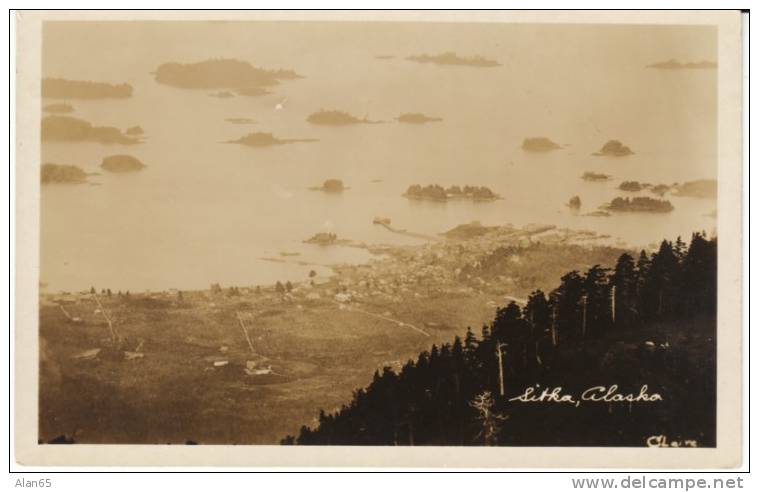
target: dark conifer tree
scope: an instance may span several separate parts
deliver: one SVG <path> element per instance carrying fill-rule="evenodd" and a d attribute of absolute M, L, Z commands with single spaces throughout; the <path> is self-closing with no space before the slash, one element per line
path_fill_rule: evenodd
<path fill-rule="evenodd" d="M 675 251 L 671 242 L 666 240 L 662 242 L 658 251 L 652 255 L 651 266 L 647 279 L 645 288 L 649 293 L 649 298 L 653 300 L 655 312 L 654 313 L 657 318 L 669 318 L 674 312 L 677 293 L 676 289 L 679 278 L 679 264 Z"/>
<path fill-rule="evenodd" d="M 333 413 L 319 412 L 317 429 L 302 427 L 297 438 L 287 435 L 282 444 L 415 445 L 515 444 L 514 434 L 543 436 L 553 444 L 585 440 L 575 429 L 588 429 L 579 425 L 563 426 L 567 419 L 579 418 L 596 428 L 605 429 L 612 442 L 633 445 L 661 421 L 650 413 L 666 407 L 670 426 L 694 429 L 693 422 L 707 423 L 715 417 L 707 412 L 698 415 L 687 405 L 715 397 L 714 359 L 707 354 L 696 366 L 679 344 L 646 346 L 635 349 L 616 344 L 598 352 L 612 322 L 611 291 L 614 287 L 615 338 L 625 337 L 625 330 L 677 316 L 678 321 L 716 314 L 716 288 L 717 242 L 695 233 L 688 248 L 664 241 L 651 259 L 642 251 L 635 267 L 631 255 L 621 255 L 611 276 L 597 264 L 583 275 L 570 271 L 547 300 L 542 291 L 532 292 L 523 311 L 515 302 L 497 310 L 493 324 L 483 326 L 481 341 L 468 329 L 463 341 L 457 337 L 450 343 L 432 345 L 430 352 L 421 352 L 416 361 L 408 361 L 398 373 L 386 367 L 376 372 L 370 385 L 354 392 L 352 401 Z M 519 406 L 508 404 L 509 391 L 539 382 L 545 385 L 558 375 L 572 384 L 572 371 L 582 371 L 586 365 L 612 371 L 622 387 L 637 383 L 641 374 L 666 374 L 667 379 L 699 381 L 685 392 L 683 408 L 677 403 L 657 405 L 634 415 L 643 423 L 621 426 L 622 419 L 627 423 L 634 406 L 611 404 L 582 412 L 551 406 L 550 412 L 539 417 L 541 424 L 524 430 L 510 423 Z M 470 404 L 487 394 L 492 396 L 487 410 L 503 417 L 497 426 L 489 425 L 489 438 L 483 440 L 483 414 Z M 502 347 L 506 399 L 500 397 L 498 347 Z M 561 335 L 556 348 L 550 336 L 554 318 Z M 584 373 L 579 384 L 585 385 L 590 374 Z M 706 435 L 705 442 L 713 442 L 713 437 Z M 584 319 L 586 336 L 582 337 Z"/>
<path fill-rule="evenodd" d="M 501 358 L 504 359 L 504 351 L 508 356 L 508 363 L 504 363 L 504 365 L 512 375 L 517 371 L 525 369 L 528 364 L 529 326 L 522 317 L 521 309 L 513 300 L 505 308 L 497 309 L 496 316 L 493 326 L 493 338 L 496 343 L 504 345 L 501 350 Z"/>
<path fill-rule="evenodd" d="M 642 250 L 640 254 L 636 267 L 637 273 L 637 285 L 638 293 L 636 303 L 638 316 L 640 320 L 645 321 L 652 319 L 655 315 L 658 298 L 658 294 L 657 289 L 653 288 L 650 282 L 649 276 L 651 268 L 651 262 L 646 251 Z"/>
<path fill-rule="evenodd" d="M 555 321 L 559 343 L 565 340 L 577 340 L 581 338 L 582 322 L 582 300 L 584 293 L 584 278 L 576 271 L 572 271 L 562 277 L 560 286 L 552 292 L 551 297 L 552 303 L 555 308 Z"/>
<path fill-rule="evenodd" d="M 709 315 L 716 315 L 717 294 L 716 290 L 717 280 L 717 244 L 716 239 L 706 240 L 703 234 L 696 233 L 692 236 L 690 246 L 682 262 L 682 285 L 680 292 L 683 304 L 683 315 L 689 316 L 699 312 Z"/>
<path fill-rule="evenodd" d="M 614 325 L 624 329 L 631 327 L 636 322 L 637 316 L 637 308 L 636 303 L 637 293 L 638 277 L 633 258 L 629 255 L 625 253 L 619 257 L 613 273 L 610 278 L 610 282 L 614 289 Z"/>
<path fill-rule="evenodd" d="M 552 321 L 551 316 L 551 309 L 548 300 L 542 290 L 538 289 L 530 294 L 528 301 L 524 309 L 523 315 L 530 331 L 529 336 L 529 342 L 528 355 L 530 363 L 534 363 L 536 370 L 543 365 L 544 354 L 548 353 L 551 349 L 552 343 L 550 330 Z"/>
<path fill-rule="evenodd" d="M 611 325 L 611 288 L 606 274 L 606 270 L 599 265 L 595 265 L 586 272 L 584 282 L 583 317 L 585 337 L 597 337 L 604 333 Z"/>

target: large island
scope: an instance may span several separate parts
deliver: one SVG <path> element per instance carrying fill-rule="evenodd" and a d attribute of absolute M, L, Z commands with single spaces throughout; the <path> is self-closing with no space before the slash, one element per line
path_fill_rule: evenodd
<path fill-rule="evenodd" d="M 612 200 L 610 204 L 605 207 L 608 210 L 618 212 L 637 212 L 660 213 L 667 213 L 675 209 L 670 202 L 666 200 L 662 200 L 648 197 L 641 197 L 627 198 L 617 197 Z"/>

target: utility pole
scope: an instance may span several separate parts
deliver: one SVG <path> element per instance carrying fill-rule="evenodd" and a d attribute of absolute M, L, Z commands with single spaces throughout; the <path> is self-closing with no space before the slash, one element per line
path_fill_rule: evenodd
<path fill-rule="evenodd" d="M 554 348 L 556 347 L 558 342 L 556 326 L 556 307 L 554 304 L 552 312 L 551 331 L 551 336 L 552 344 Z"/>
<path fill-rule="evenodd" d="M 250 349 L 253 355 L 255 355 L 256 354 L 252 343 L 250 339 L 245 325 L 241 316 L 239 312 L 237 312 L 236 315 L 237 318 L 241 327 Z"/>
<path fill-rule="evenodd" d="M 101 314 L 105 319 L 108 325 L 111 336 L 112 342 L 115 346 L 119 338 L 115 330 L 111 319 L 106 312 L 98 297 L 96 293 L 93 293 L 92 295 L 98 306 Z"/>
<path fill-rule="evenodd" d="M 614 324 L 616 321 L 616 315 L 615 296 L 616 286 L 612 284 L 611 291 L 611 309 L 612 323 Z"/>
<path fill-rule="evenodd" d="M 583 307 L 582 328 L 582 339 L 585 339 L 586 335 L 586 331 L 587 311 L 587 296 L 583 296 L 582 299 Z"/>
<path fill-rule="evenodd" d="M 499 385 L 500 395 L 502 398 L 505 394 L 504 382 L 503 361 L 503 357 L 501 349 L 502 346 L 506 347 L 508 344 L 498 342 L 496 345 L 497 354 L 499 363 Z"/>
<path fill-rule="evenodd" d="M 531 338 L 534 342 L 535 358 L 538 365 L 542 365 L 542 361 L 540 357 L 539 350 L 539 343 L 538 339 L 535 335 L 534 314 L 531 310 L 530 315 L 530 328 L 531 332 L 530 334 Z"/>

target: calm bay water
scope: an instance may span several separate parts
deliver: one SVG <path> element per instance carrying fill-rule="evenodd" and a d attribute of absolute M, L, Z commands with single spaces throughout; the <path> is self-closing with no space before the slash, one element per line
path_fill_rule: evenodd
<path fill-rule="evenodd" d="M 505 26 L 212 23 L 81 23 L 46 25 L 43 55 L 43 75 L 133 84 L 134 97 L 124 100 L 70 101 L 78 118 L 123 129 L 139 124 L 145 131 L 145 143 L 132 146 L 54 142 L 42 144 L 42 162 L 76 165 L 96 173 L 103 156 L 127 152 L 148 165 L 138 174 L 91 176 L 98 185 L 48 185 L 42 189 L 41 279 L 50 291 L 99 287 L 123 290 L 206 288 L 211 282 L 243 286 L 304 279 L 314 266 L 260 260 L 287 252 L 301 253 L 288 259 L 321 265 L 367 261 L 369 254 L 357 248 L 312 246 L 301 242 L 317 232 L 330 231 L 343 238 L 372 243 L 406 244 L 420 242 L 371 224 L 374 216 L 389 216 L 396 227 L 433 235 L 476 219 L 486 225 L 543 223 L 610 234 L 613 241 L 639 247 L 662 239 L 715 229 L 714 200 L 669 197 L 676 209 L 670 214 L 618 214 L 611 217 L 583 217 L 564 206 L 571 196 L 580 195 L 585 213 L 624 193 L 614 189 L 623 179 L 668 183 L 716 177 L 716 72 L 711 70 L 663 71 L 644 68 L 646 64 L 670 58 L 715 59 L 713 33 L 695 28 L 659 30 L 654 27 Z M 166 61 L 195 62 L 215 57 L 238 58 L 266 68 L 291 68 L 306 77 L 275 86 L 271 95 L 222 99 L 208 96 L 214 91 L 181 90 L 156 83 L 150 73 Z M 413 183 L 488 185 L 504 199 L 488 203 L 430 203 L 409 201 L 400 195 Z M 475 54 L 499 60 L 501 67 L 483 68 L 418 64 L 402 59 L 407 55 L 455 51 L 463 55 Z M 344 127 L 318 127 L 305 122 L 307 115 L 322 108 L 343 110 L 387 123 Z M 319 141 L 260 148 L 220 143 L 255 131 L 270 132 L 279 138 L 313 138 Z M 523 137 L 545 136 L 567 147 L 550 153 L 530 154 L 519 149 Z M 637 153 L 622 159 L 590 156 L 610 138 L 620 139 Z M 419 125 L 399 124 L 392 119 L 407 111 L 442 117 L 442 122 Z M 329 178 L 341 178 L 350 189 L 339 195 L 308 190 Z M 612 174 L 614 181 L 592 184 L 579 179 L 585 170 Z M 230 124 L 225 118 L 253 118 L 255 125 Z M 382 61 L 374 56 L 388 54 L 397 58 Z M 285 98 L 284 110 L 274 109 Z"/>

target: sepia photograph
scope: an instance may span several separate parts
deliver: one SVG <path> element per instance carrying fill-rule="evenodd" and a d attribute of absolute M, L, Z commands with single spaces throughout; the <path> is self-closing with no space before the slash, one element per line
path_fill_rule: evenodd
<path fill-rule="evenodd" d="M 740 425 L 740 118 L 721 120 L 740 113 L 740 43 L 726 49 L 726 32 L 740 38 L 739 12 L 691 13 L 692 21 L 618 13 L 615 21 L 594 20 L 593 13 L 516 15 L 461 11 L 446 16 L 332 12 L 330 16 L 207 13 L 135 17 L 136 12 L 100 12 L 97 16 L 29 13 L 37 56 L 18 50 L 19 65 L 28 56 L 32 72 L 18 72 L 29 104 L 16 126 L 35 152 L 15 164 L 30 186 L 36 241 L 22 272 L 29 277 L 30 317 L 15 326 L 30 340 L 29 433 L 15 437 L 44 452 L 64 444 L 96 451 L 104 445 L 277 447 L 278 456 L 302 448 L 376 448 L 511 449 L 550 448 L 556 452 L 624 448 L 641 454 L 663 448 L 727 450 L 740 461 L 740 435 L 724 434 Z M 734 423 L 718 427 L 718 414 Z"/>

